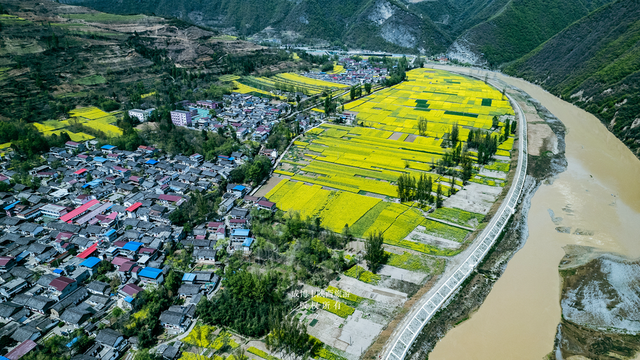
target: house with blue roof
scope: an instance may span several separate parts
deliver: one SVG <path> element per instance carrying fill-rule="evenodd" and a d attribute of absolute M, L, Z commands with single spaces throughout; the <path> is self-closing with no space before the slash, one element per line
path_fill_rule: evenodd
<path fill-rule="evenodd" d="M 111 145 L 105 145 L 101 147 L 102 152 L 105 153 L 111 153 L 115 150 L 117 150 L 117 146 Z"/>
<path fill-rule="evenodd" d="M 184 283 L 191 284 L 195 281 L 196 277 L 196 275 L 192 273 L 186 273 L 183 275 L 182 282 Z"/>
<path fill-rule="evenodd" d="M 144 283 L 152 283 L 158 285 L 162 284 L 164 280 L 164 277 L 161 269 L 150 267 L 146 267 L 138 273 L 138 278 Z"/>
<path fill-rule="evenodd" d="M 132 241 L 125 244 L 122 248 L 122 250 L 127 250 L 135 253 L 139 250 L 138 249 L 144 244 L 140 242 L 136 242 Z"/>
<path fill-rule="evenodd" d="M 253 243 L 254 243 L 254 239 L 252 238 L 247 238 L 242 244 L 242 248 L 245 254 L 248 254 Z"/>
<path fill-rule="evenodd" d="M 101 261 L 99 258 L 95 257 L 89 257 L 81 263 L 80 262 L 79 266 L 87 269 L 91 275 L 92 276 L 97 269 Z"/>
<path fill-rule="evenodd" d="M 246 187 L 241 185 L 236 185 L 236 186 L 232 188 L 232 192 L 238 197 L 242 197 L 244 196 L 246 191 Z"/>
<path fill-rule="evenodd" d="M 107 159 L 103 157 L 96 156 L 93 160 L 98 163 L 101 164 L 107 161 L 109 159 Z"/>
<path fill-rule="evenodd" d="M 103 237 L 107 239 L 105 240 L 114 241 L 117 237 L 117 231 L 114 229 L 110 229 L 105 233 L 101 235 Z"/>
<path fill-rule="evenodd" d="M 95 179 L 89 182 L 88 182 L 82 186 L 82 188 L 86 188 L 89 187 L 93 188 L 101 185 L 103 181 L 100 179 Z"/>
<path fill-rule="evenodd" d="M 238 241 L 242 242 L 247 238 L 248 238 L 250 234 L 250 230 L 248 229 L 234 229 L 231 235 L 231 239 L 235 241 Z"/>
<path fill-rule="evenodd" d="M 154 159 L 150 159 L 145 162 L 146 165 L 155 165 L 159 162 L 158 161 Z"/>

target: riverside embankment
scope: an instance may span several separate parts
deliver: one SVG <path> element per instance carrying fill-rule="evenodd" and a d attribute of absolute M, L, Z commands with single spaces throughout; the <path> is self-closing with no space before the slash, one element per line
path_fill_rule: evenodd
<path fill-rule="evenodd" d="M 566 126 L 565 144 L 566 170 L 540 185 L 531 200 L 531 205 L 525 217 L 524 247 L 513 256 L 499 280 L 487 278 L 487 282 L 495 282 L 479 310 L 447 333 L 429 355 L 429 359 L 540 359 L 552 352 L 558 324 L 561 320 L 559 264 L 565 253 L 563 247 L 567 245 L 583 245 L 633 258 L 640 256 L 640 243 L 636 240 L 640 229 L 640 187 L 636 186 L 640 175 L 640 161 L 592 115 L 552 95 L 535 85 L 516 79 L 488 72 L 489 78 L 501 83 L 519 88 L 538 101 Z M 425 339 L 414 353 L 417 357 L 430 351 L 434 341 Z M 553 149 L 553 138 L 547 136 L 545 141 L 541 141 L 541 157 Z M 485 72 L 466 68 L 442 67 L 443 69 L 471 73 L 484 77 Z M 431 329 L 442 334 L 447 328 Z"/>

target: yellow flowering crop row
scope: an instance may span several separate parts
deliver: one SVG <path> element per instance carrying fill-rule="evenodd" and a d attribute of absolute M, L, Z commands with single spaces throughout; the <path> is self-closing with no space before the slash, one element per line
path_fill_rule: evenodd
<path fill-rule="evenodd" d="M 248 352 L 255 355 L 260 357 L 266 360 L 280 360 L 280 359 L 274 356 L 270 355 L 266 352 L 256 348 L 252 346 L 247 349 L 247 353 Z"/>
<path fill-rule="evenodd" d="M 69 113 L 71 117 L 82 117 L 88 119 L 93 120 L 104 117 L 109 115 L 109 114 L 96 107 L 87 107 L 83 108 L 78 108 L 71 111 Z"/>
<path fill-rule="evenodd" d="M 370 284 L 377 285 L 380 280 L 381 280 L 381 276 L 368 271 L 361 267 L 356 265 L 348 269 L 344 274 L 347 276 L 352 277 L 359 280 Z"/>
<path fill-rule="evenodd" d="M 346 291 L 333 286 L 328 286 L 326 290 L 329 293 L 339 298 L 358 303 L 359 303 L 366 299 L 364 298 L 348 292 Z"/>
<path fill-rule="evenodd" d="M 328 88 L 328 89 L 335 88 L 347 88 L 348 85 L 341 84 L 315 79 L 310 78 L 300 75 L 292 73 L 283 73 L 275 76 L 275 78 L 287 80 L 295 83 L 299 83 L 305 85 L 310 85 L 315 87 Z"/>
<path fill-rule="evenodd" d="M 211 340 L 213 333 L 216 329 L 216 326 L 202 325 L 196 325 L 188 335 L 188 336 L 183 339 L 183 342 L 200 347 L 210 347 L 212 344 Z"/>
<path fill-rule="evenodd" d="M 183 352 L 179 360 L 209 360 L 209 358 L 203 355 L 193 353 L 189 352 Z"/>
<path fill-rule="evenodd" d="M 292 176 L 295 174 L 293 173 L 288 171 L 280 170 L 274 170 L 274 174 L 275 173 L 283 175 Z"/>
<path fill-rule="evenodd" d="M 230 333 L 223 331 L 222 330 L 211 344 L 211 347 L 217 350 L 219 350 L 223 347 L 225 340 L 226 338 L 229 346 L 234 349 L 240 346 L 236 341 L 232 338 Z"/>
<path fill-rule="evenodd" d="M 355 309 L 338 301 L 337 301 L 319 296 L 315 295 L 312 299 L 312 301 L 316 302 L 321 305 L 321 308 L 327 311 L 337 315 L 341 317 L 346 318 L 354 313 Z"/>

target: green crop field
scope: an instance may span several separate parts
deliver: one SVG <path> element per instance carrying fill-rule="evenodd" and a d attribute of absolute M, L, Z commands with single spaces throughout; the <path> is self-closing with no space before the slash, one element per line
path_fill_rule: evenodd
<path fill-rule="evenodd" d="M 484 215 L 476 213 L 465 211 L 460 209 L 452 208 L 439 208 L 429 215 L 430 217 L 439 219 L 464 226 L 474 228 L 484 219 Z"/>

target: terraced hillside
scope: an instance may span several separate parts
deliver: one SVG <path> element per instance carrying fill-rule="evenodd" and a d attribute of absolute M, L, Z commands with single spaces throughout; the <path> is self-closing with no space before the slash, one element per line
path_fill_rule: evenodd
<path fill-rule="evenodd" d="M 106 110 L 112 110 L 120 102 L 133 98 L 141 101 L 140 94 L 152 92 L 143 90 L 161 87 L 167 91 L 157 92 L 158 100 L 173 101 L 168 94 L 178 97 L 187 88 L 195 89 L 201 81 L 207 89 L 215 79 L 210 75 L 226 72 L 250 73 L 263 67 L 273 71 L 287 65 L 288 57 L 254 44 L 229 38 L 178 20 L 144 15 L 112 15 L 77 6 L 64 5 L 54 2 L 3 0 L 0 18 L 2 41 L 0 48 L 0 119 L 24 119 L 30 121 L 42 121 L 64 116 L 77 105 L 98 105 Z M 167 83 L 167 79 L 183 78 L 188 69 L 198 70 L 198 76 L 191 75 L 187 82 Z M 142 84 L 142 89 L 133 90 L 133 84 Z"/>

